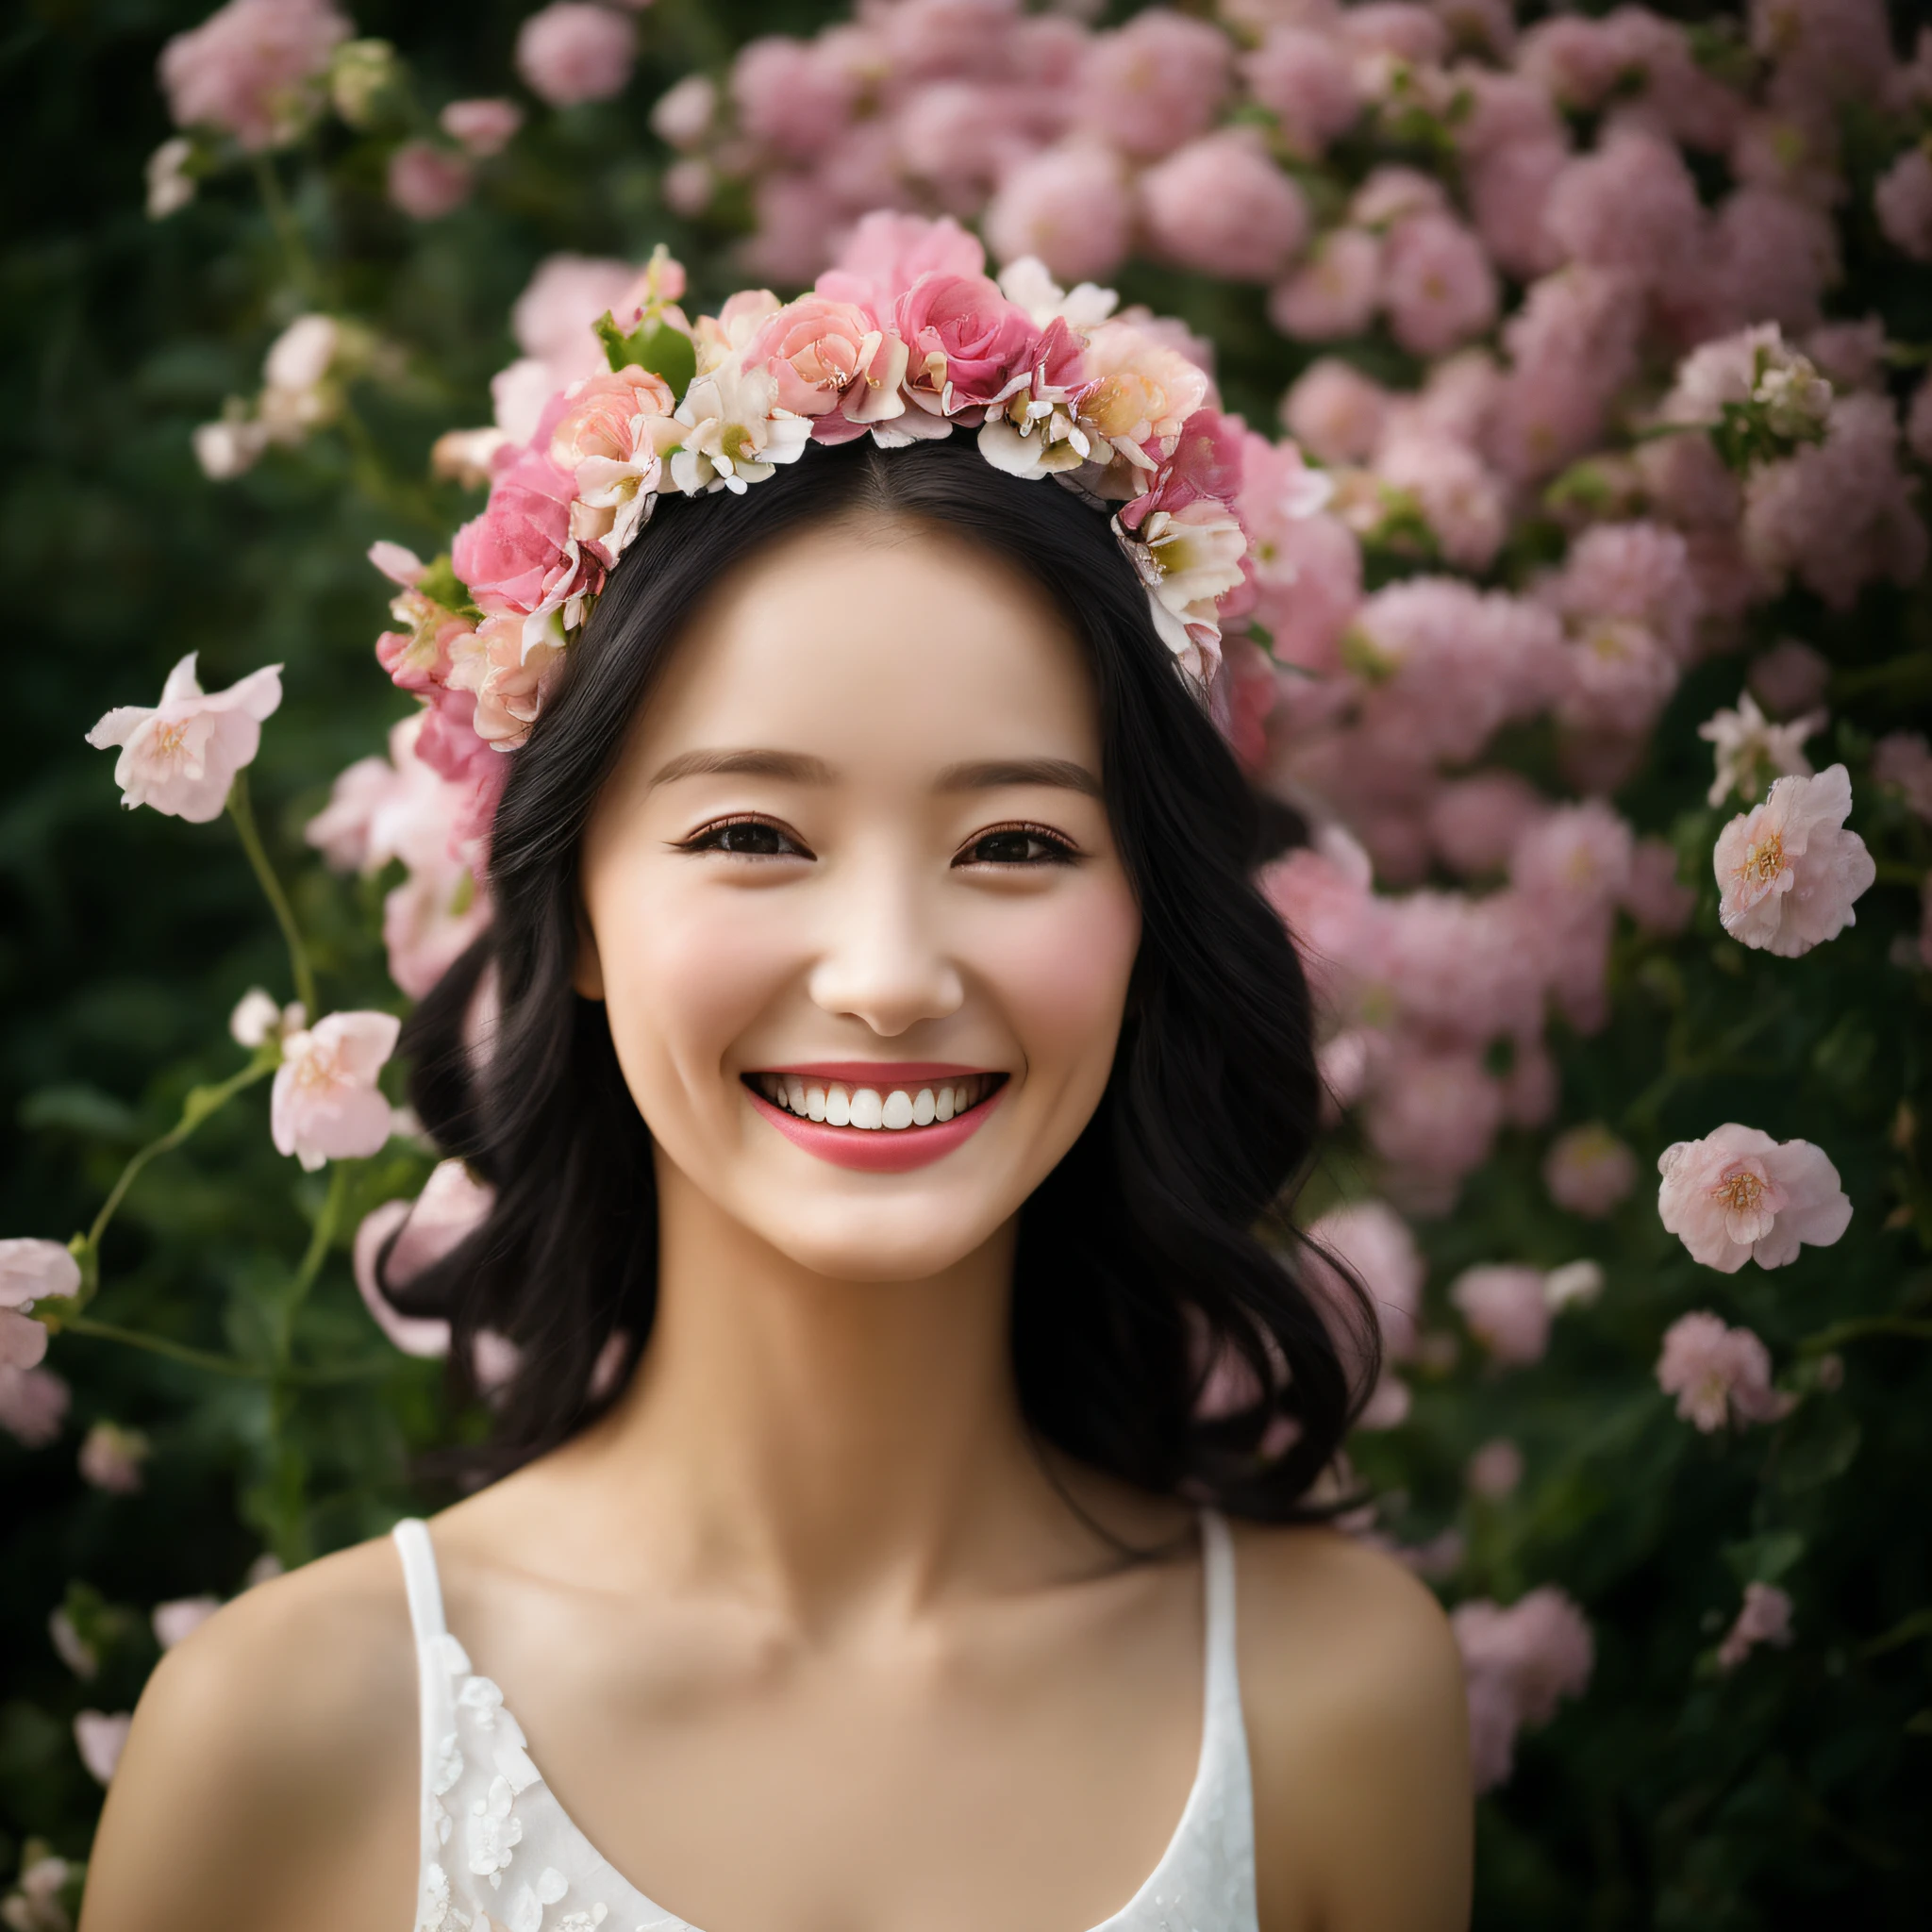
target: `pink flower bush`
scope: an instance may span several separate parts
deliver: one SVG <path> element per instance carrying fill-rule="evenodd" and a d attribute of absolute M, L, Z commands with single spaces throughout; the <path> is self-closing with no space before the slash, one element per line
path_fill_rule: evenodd
<path fill-rule="evenodd" d="M 1140 184 L 1141 215 L 1157 251 L 1178 265 L 1230 279 L 1267 282 L 1279 275 L 1305 244 L 1309 220 L 1302 192 L 1245 131 L 1237 129 L 1207 136 L 1183 147 L 1143 175 Z"/>
<path fill-rule="evenodd" d="M 1750 1329 L 1727 1327 L 1715 1314 L 1701 1310 L 1679 1318 L 1666 1333 L 1655 1374 L 1663 1393 L 1677 1396 L 1676 1414 L 1707 1435 L 1724 1428 L 1728 1421 L 1740 1427 L 1749 1423 L 1780 1421 L 1795 1400 L 1772 1389 L 1770 1355 L 1762 1341 Z"/>
<path fill-rule="evenodd" d="M 222 692 L 204 693 L 196 678 L 196 653 L 190 653 L 170 673 L 157 708 L 123 707 L 108 711 L 86 735 L 95 748 L 122 747 L 113 776 L 127 808 L 144 805 L 192 823 L 208 823 L 222 814 L 237 773 L 254 760 L 259 746 L 260 724 L 277 708 L 282 696 L 279 664 L 257 671 Z"/>
<path fill-rule="evenodd" d="M 1506 1608 L 1488 1599 L 1467 1602 L 1453 1611 L 1450 1622 L 1462 1655 L 1469 1702 L 1474 1780 L 1479 1792 L 1506 1782 L 1513 1766 L 1515 1739 L 1521 1727 L 1549 1723 L 1561 1699 L 1584 1694 L 1594 1665 L 1594 1645 L 1589 1626 L 1571 1598 L 1554 1586 L 1542 1586 Z"/>
<path fill-rule="evenodd" d="M 1859 835 L 1843 827 L 1853 798 L 1844 765 L 1835 764 L 1820 774 L 1779 777 L 1763 803 L 1731 821 L 1719 835 L 1712 860 L 1722 893 L 1720 916 L 1725 930 L 1741 943 L 1789 958 L 1798 957 L 1856 923 L 1853 904 L 1875 879 L 1875 866 Z"/>
<path fill-rule="evenodd" d="M 498 97 L 460 99 L 444 105 L 438 117 L 440 127 L 474 158 L 486 158 L 504 151 L 523 125 L 524 110 L 512 101 Z"/>
<path fill-rule="evenodd" d="M 1357 228 L 1340 228 L 1320 239 L 1302 266 L 1270 293 L 1269 317 L 1285 335 L 1303 341 L 1328 341 L 1357 334 L 1368 327 L 1380 307 L 1384 291 L 1384 250 L 1381 239 Z M 1366 457 L 1372 442 L 1359 452 Z"/>
<path fill-rule="evenodd" d="M 391 1132 L 391 1106 L 376 1085 L 376 1076 L 394 1050 L 401 1024 L 393 1015 L 353 1010 L 331 1015 L 283 1041 L 284 1058 L 275 1074 L 271 1096 L 272 1135 L 278 1153 L 296 1156 L 305 1170 L 315 1171 L 330 1158 L 360 1158 L 379 1152 Z"/>
<path fill-rule="evenodd" d="M 1874 187 L 1874 207 L 1886 238 L 1902 253 L 1917 262 L 1932 261 L 1932 157 L 1922 143 L 1907 149 Z"/>
<path fill-rule="evenodd" d="M 1425 211 L 1397 224 L 1389 235 L 1382 291 L 1391 331 L 1403 347 L 1419 356 L 1439 356 L 1491 329 L 1498 312 L 1498 285 L 1477 237 L 1451 216 Z"/>
<path fill-rule="evenodd" d="M 1737 1272 L 1749 1257 L 1767 1269 L 1796 1260 L 1801 1244 L 1822 1246 L 1835 1244 L 1849 1224 L 1853 1209 L 1834 1166 L 1822 1150 L 1803 1139 L 1779 1142 L 1758 1130 L 1729 1122 L 1700 1141 L 1674 1142 L 1660 1158 L 1659 1213 L 1666 1230 L 1678 1235 L 1694 1259 L 1726 1274 Z"/>
<path fill-rule="evenodd" d="M 81 1272 L 74 1255 L 61 1243 L 35 1239 L 12 1238 L 0 1240 L 0 1371 L 15 1372 L 32 1371 L 44 1357 L 48 1337 L 42 1322 L 31 1319 L 30 1310 L 38 1301 L 71 1297 L 81 1290 Z"/>
<path fill-rule="evenodd" d="M 1095 37 L 1085 57 L 1079 75 L 1077 119 L 1128 155 L 1151 159 L 1170 153 L 1208 126 L 1227 90 L 1233 53 L 1225 34 L 1207 23 L 1158 8 L 1142 12 L 1118 31 Z"/>
<path fill-rule="evenodd" d="M 1719 1668 L 1726 1672 L 1733 1670 L 1759 1644 L 1768 1643 L 1781 1648 L 1792 1641 L 1792 1603 L 1788 1593 L 1775 1586 L 1754 1580 L 1745 1585 L 1740 1611 L 1716 1651 Z"/>
<path fill-rule="evenodd" d="M 160 55 L 159 75 L 173 118 L 178 126 L 209 126 L 233 135 L 244 149 L 260 152 L 299 136 L 322 102 L 321 81 L 333 49 L 352 33 L 351 24 L 325 0 L 231 0 L 197 27 L 170 39 Z"/>
<path fill-rule="evenodd" d="M 1126 255 L 1132 229 L 1133 210 L 1124 172 L 1117 158 L 1100 146 L 1076 142 L 1043 151 L 1006 170 L 983 222 L 990 245 L 1002 261 L 1036 257 L 1059 279 L 1072 283 L 1113 273 Z"/>
<path fill-rule="evenodd" d="M 586 0 L 555 0 L 553 4 L 529 16 L 519 29 L 515 50 L 516 71 L 532 91 L 552 107 L 562 108 L 612 98 L 627 86 L 636 56 L 635 28 L 620 14 Z"/>
<path fill-rule="evenodd" d="M 1592 1219 L 1603 1219 L 1634 1191 L 1638 1172 L 1636 1158 L 1631 1149 L 1599 1122 L 1571 1129 L 1554 1140 L 1542 1166 L 1543 1180 L 1553 1201 L 1572 1212 Z"/>
<path fill-rule="evenodd" d="M 1552 1314 L 1545 1296 L 1543 1273 L 1531 1267 L 1489 1264 L 1465 1270 L 1452 1285 L 1448 1296 L 1486 1351 L 1500 1364 L 1521 1367 L 1540 1360 L 1548 1347 Z"/>
<path fill-rule="evenodd" d="M 464 156 L 426 142 L 411 142 L 398 148 L 391 158 L 386 180 L 390 200 L 404 213 L 416 221 L 434 221 L 452 212 L 469 197 L 473 183 L 472 168 Z"/>

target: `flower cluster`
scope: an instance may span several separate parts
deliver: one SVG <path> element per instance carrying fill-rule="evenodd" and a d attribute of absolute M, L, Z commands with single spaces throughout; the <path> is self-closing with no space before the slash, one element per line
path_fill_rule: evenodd
<path fill-rule="evenodd" d="M 428 706 L 412 755 L 472 797 L 463 833 L 481 834 L 508 767 L 491 755 L 524 743 L 569 644 L 661 495 L 745 491 L 816 443 L 868 437 L 887 449 L 971 430 L 986 460 L 1018 478 L 1054 477 L 1101 508 L 1146 589 L 1155 625 L 1184 673 L 1205 692 L 1221 664 L 1223 599 L 1234 615 L 1246 590 L 1242 425 L 1223 413 L 1201 353 L 1156 317 L 1116 310 L 1113 294 L 1088 285 L 1063 291 L 1036 260 L 1020 259 L 992 280 L 980 243 L 953 222 L 881 213 L 867 217 L 811 292 L 786 304 L 764 289 L 733 294 L 714 316 L 684 314 L 685 272 L 662 251 L 612 296 L 598 263 L 552 264 L 567 292 L 533 285 L 517 321 L 529 355 L 498 378 L 496 426 L 444 439 L 442 462 L 490 480 L 489 503 L 432 565 L 387 543 L 372 554 L 399 590 L 376 655 L 394 681 Z M 1275 525 L 1290 525 L 1320 508 L 1323 486 L 1303 474 L 1269 504 Z M 582 313 L 584 295 L 605 298 L 601 312 Z M 1299 457 L 1260 446 L 1299 470 Z"/>

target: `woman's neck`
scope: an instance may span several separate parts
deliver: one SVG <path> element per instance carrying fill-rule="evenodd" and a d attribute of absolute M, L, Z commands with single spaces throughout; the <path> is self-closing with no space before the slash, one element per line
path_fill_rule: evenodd
<path fill-rule="evenodd" d="M 722 1211 L 673 1168 L 659 1162 L 659 1292 L 652 1335 L 630 1388 L 606 1420 L 558 1454 L 580 1498 L 588 1482 L 610 1531 L 661 1576 L 664 1565 L 772 1598 L 803 1623 L 838 1621 L 861 1599 L 908 1605 L 935 1596 L 970 1573 L 975 1588 L 996 1587 L 1065 1561 L 1070 1521 L 1026 1438 L 1011 1370 L 1008 1323 L 1016 1228 L 1012 1224 L 939 1275 L 912 1281 L 836 1280 L 806 1270 Z"/>

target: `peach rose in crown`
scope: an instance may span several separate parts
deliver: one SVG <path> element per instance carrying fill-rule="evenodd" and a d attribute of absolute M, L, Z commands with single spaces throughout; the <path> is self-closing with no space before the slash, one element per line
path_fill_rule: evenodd
<path fill-rule="evenodd" d="M 1801 1139 L 1780 1142 L 1759 1130 L 1730 1122 L 1701 1140 L 1674 1143 L 1660 1158 L 1659 1214 L 1666 1230 L 1678 1235 L 1694 1260 L 1722 1272 L 1734 1274 L 1750 1258 L 1767 1269 L 1796 1260 L 1801 1244 L 1831 1245 L 1845 1233 L 1853 1210 L 1835 1166 L 1820 1148 Z"/>
<path fill-rule="evenodd" d="M 525 621 L 514 616 L 486 619 L 475 631 L 465 632 L 453 645 L 447 682 L 450 689 L 473 692 L 477 703 L 470 724 L 479 739 L 507 752 L 525 742 L 564 650 L 560 642 L 525 642 Z"/>
<path fill-rule="evenodd" d="M 1732 820 L 1719 835 L 1712 858 L 1721 891 L 1720 917 L 1725 930 L 1742 944 L 1795 958 L 1856 923 L 1853 903 L 1874 882 L 1876 867 L 1858 834 L 1843 828 L 1853 800 L 1847 770 L 1840 762 L 1813 776 L 1793 775 L 1777 778 L 1762 804 Z"/>
<path fill-rule="evenodd" d="M 572 389 L 565 408 L 551 429 L 550 461 L 575 478 L 575 495 L 569 507 L 568 532 L 580 542 L 595 543 L 612 562 L 628 545 L 646 518 L 653 492 L 658 488 L 664 455 L 681 440 L 682 429 L 671 419 L 677 404 L 667 384 L 657 375 L 632 364 L 616 373 L 592 376 Z"/>
<path fill-rule="evenodd" d="M 768 318 L 746 352 L 747 361 L 763 361 L 777 382 L 777 405 L 802 416 L 839 419 L 814 427 L 819 441 L 843 440 L 860 434 L 866 425 L 901 416 L 906 407 L 900 390 L 908 366 L 908 350 L 902 338 L 883 330 L 872 311 L 858 304 L 808 293 Z"/>
<path fill-rule="evenodd" d="M 1108 439 L 1117 452 L 1141 468 L 1153 468 L 1172 446 L 1190 419 L 1210 400 L 1211 383 L 1203 370 L 1181 352 L 1127 322 L 1105 322 L 1088 340 L 1086 371 L 1093 385 L 1081 402 L 1081 416 Z"/>

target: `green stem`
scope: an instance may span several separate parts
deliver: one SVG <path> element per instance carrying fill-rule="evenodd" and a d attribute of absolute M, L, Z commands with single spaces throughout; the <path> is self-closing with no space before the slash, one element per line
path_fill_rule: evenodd
<path fill-rule="evenodd" d="M 268 1370 L 231 1357 L 224 1356 L 80 1315 L 61 1319 L 61 1333 L 76 1333 L 114 1341 L 216 1374 L 251 1379 L 265 1379 Z"/>
<path fill-rule="evenodd" d="M 342 1161 L 332 1162 L 328 1187 L 308 1246 L 291 1280 L 282 1306 L 282 1316 L 277 1334 L 278 1373 L 287 1373 L 290 1353 L 293 1316 L 311 1290 L 329 1251 L 347 1194 L 349 1173 Z"/>
<path fill-rule="evenodd" d="M 152 1159 L 181 1145 L 202 1123 L 226 1104 L 233 1096 L 274 1072 L 280 1057 L 258 1056 L 237 1074 L 212 1087 L 195 1087 L 188 1093 L 180 1118 L 173 1128 L 135 1152 L 128 1159 L 85 1237 L 88 1262 L 97 1256 L 99 1241 L 135 1178 Z"/>
<path fill-rule="evenodd" d="M 1826 1352 L 1848 1341 L 1885 1336 L 1932 1341 L 1932 1320 L 1897 1316 L 1878 1316 L 1851 1319 L 1835 1324 L 1805 1339 L 1800 1345 L 1801 1352 L 1808 1356 Z"/>
<path fill-rule="evenodd" d="M 268 858 L 255 821 L 245 769 L 237 773 L 227 802 L 227 810 L 236 826 L 244 850 L 279 924 L 289 953 L 296 997 L 303 1003 L 307 1024 L 319 1018 L 312 968 L 291 906 Z"/>
<path fill-rule="evenodd" d="M 317 272 L 302 236 L 300 226 L 284 193 L 271 158 L 264 152 L 254 156 L 254 170 L 262 203 L 281 247 L 286 271 L 292 285 L 306 302 L 316 300 Z"/>

